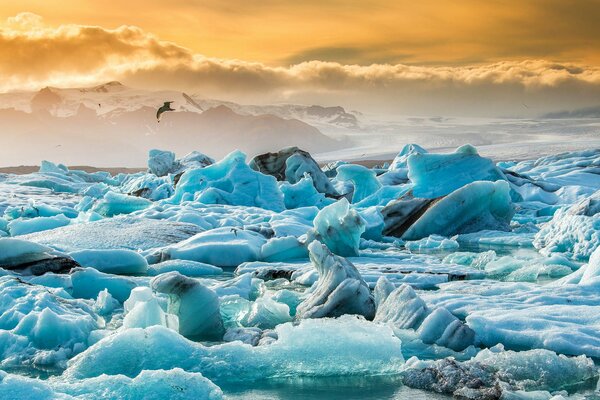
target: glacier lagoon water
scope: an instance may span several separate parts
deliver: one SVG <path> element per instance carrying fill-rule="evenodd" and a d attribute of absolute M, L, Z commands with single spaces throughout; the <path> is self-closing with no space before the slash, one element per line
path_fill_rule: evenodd
<path fill-rule="evenodd" d="M 600 354 L 600 226 L 600 151 L 572 152 L 529 161 L 495 163 L 479 156 L 474 148 L 466 145 L 447 155 L 430 155 L 419 146 L 407 146 L 390 166 L 368 168 L 338 163 L 340 170 L 319 171 L 308 154 L 291 149 L 249 162 L 237 151 L 219 162 L 195 153 L 191 166 L 164 152 L 152 152 L 147 173 L 125 174 L 88 173 L 45 162 L 37 174 L 0 176 L 0 398 L 211 398 L 301 399 L 505 398 L 534 399 L 596 397 Z"/>

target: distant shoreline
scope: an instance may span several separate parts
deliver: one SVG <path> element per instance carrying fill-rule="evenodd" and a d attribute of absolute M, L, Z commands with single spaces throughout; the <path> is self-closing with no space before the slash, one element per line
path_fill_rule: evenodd
<path fill-rule="evenodd" d="M 133 173 L 142 172 L 147 170 L 147 168 L 110 167 L 102 168 L 104 167 L 81 166 L 67 166 L 71 170 L 82 170 L 89 173 L 104 171 L 108 172 L 112 175 L 123 173 Z M 25 166 L 21 166 L 7 167 L 0 167 L 0 173 L 13 174 L 20 175 L 27 174 L 39 171 L 40 166 Z"/>

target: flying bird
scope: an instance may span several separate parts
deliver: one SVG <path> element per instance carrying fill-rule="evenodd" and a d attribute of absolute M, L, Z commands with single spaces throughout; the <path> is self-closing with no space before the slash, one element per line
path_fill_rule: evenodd
<path fill-rule="evenodd" d="M 172 105 L 173 101 L 166 101 L 168 102 L 164 102 L 163 106 L 162 106 L 157 110 L 156 117 L 158 122 L 160 122 L 160 118 L 163 113 L 169 111 L 175 111 L 175 109 L 171 108 L 171 103 Z"/>

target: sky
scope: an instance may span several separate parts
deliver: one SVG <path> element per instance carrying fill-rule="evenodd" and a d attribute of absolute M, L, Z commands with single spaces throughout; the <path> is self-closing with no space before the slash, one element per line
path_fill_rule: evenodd
<path fill-rule="evenodd" d="M 364 111 L 385 114 L 487 116 L 533 116 L 600 105 L 600 0 L 557 1 L 553 0 L 362 1 L 348 0 L 263 1 L 221 0 L 102 0 L 22 0 L 0 3 L 0 91 L 33 90 L 46 86 L 72 87 L 93 85 L 115 79 L 139 88 L 186 90 L 217 98 L 248 103 L 293 102 L 330 105 L 339 104 Z"/>

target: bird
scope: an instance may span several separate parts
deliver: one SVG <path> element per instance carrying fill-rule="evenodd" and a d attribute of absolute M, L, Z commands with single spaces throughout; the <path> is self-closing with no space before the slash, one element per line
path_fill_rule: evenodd
<path fill-rule="evenodd" d="M 156 114 L 157 121 L 160 122 L 160 118 L 163 113 L 169 111 L 175 111 L 175 109 L 171 108 L 171 103 L 172 105 L 173 101 L 166 101 L 168 102 L 164 102 L 163 106 L 159 107 Z"/>

